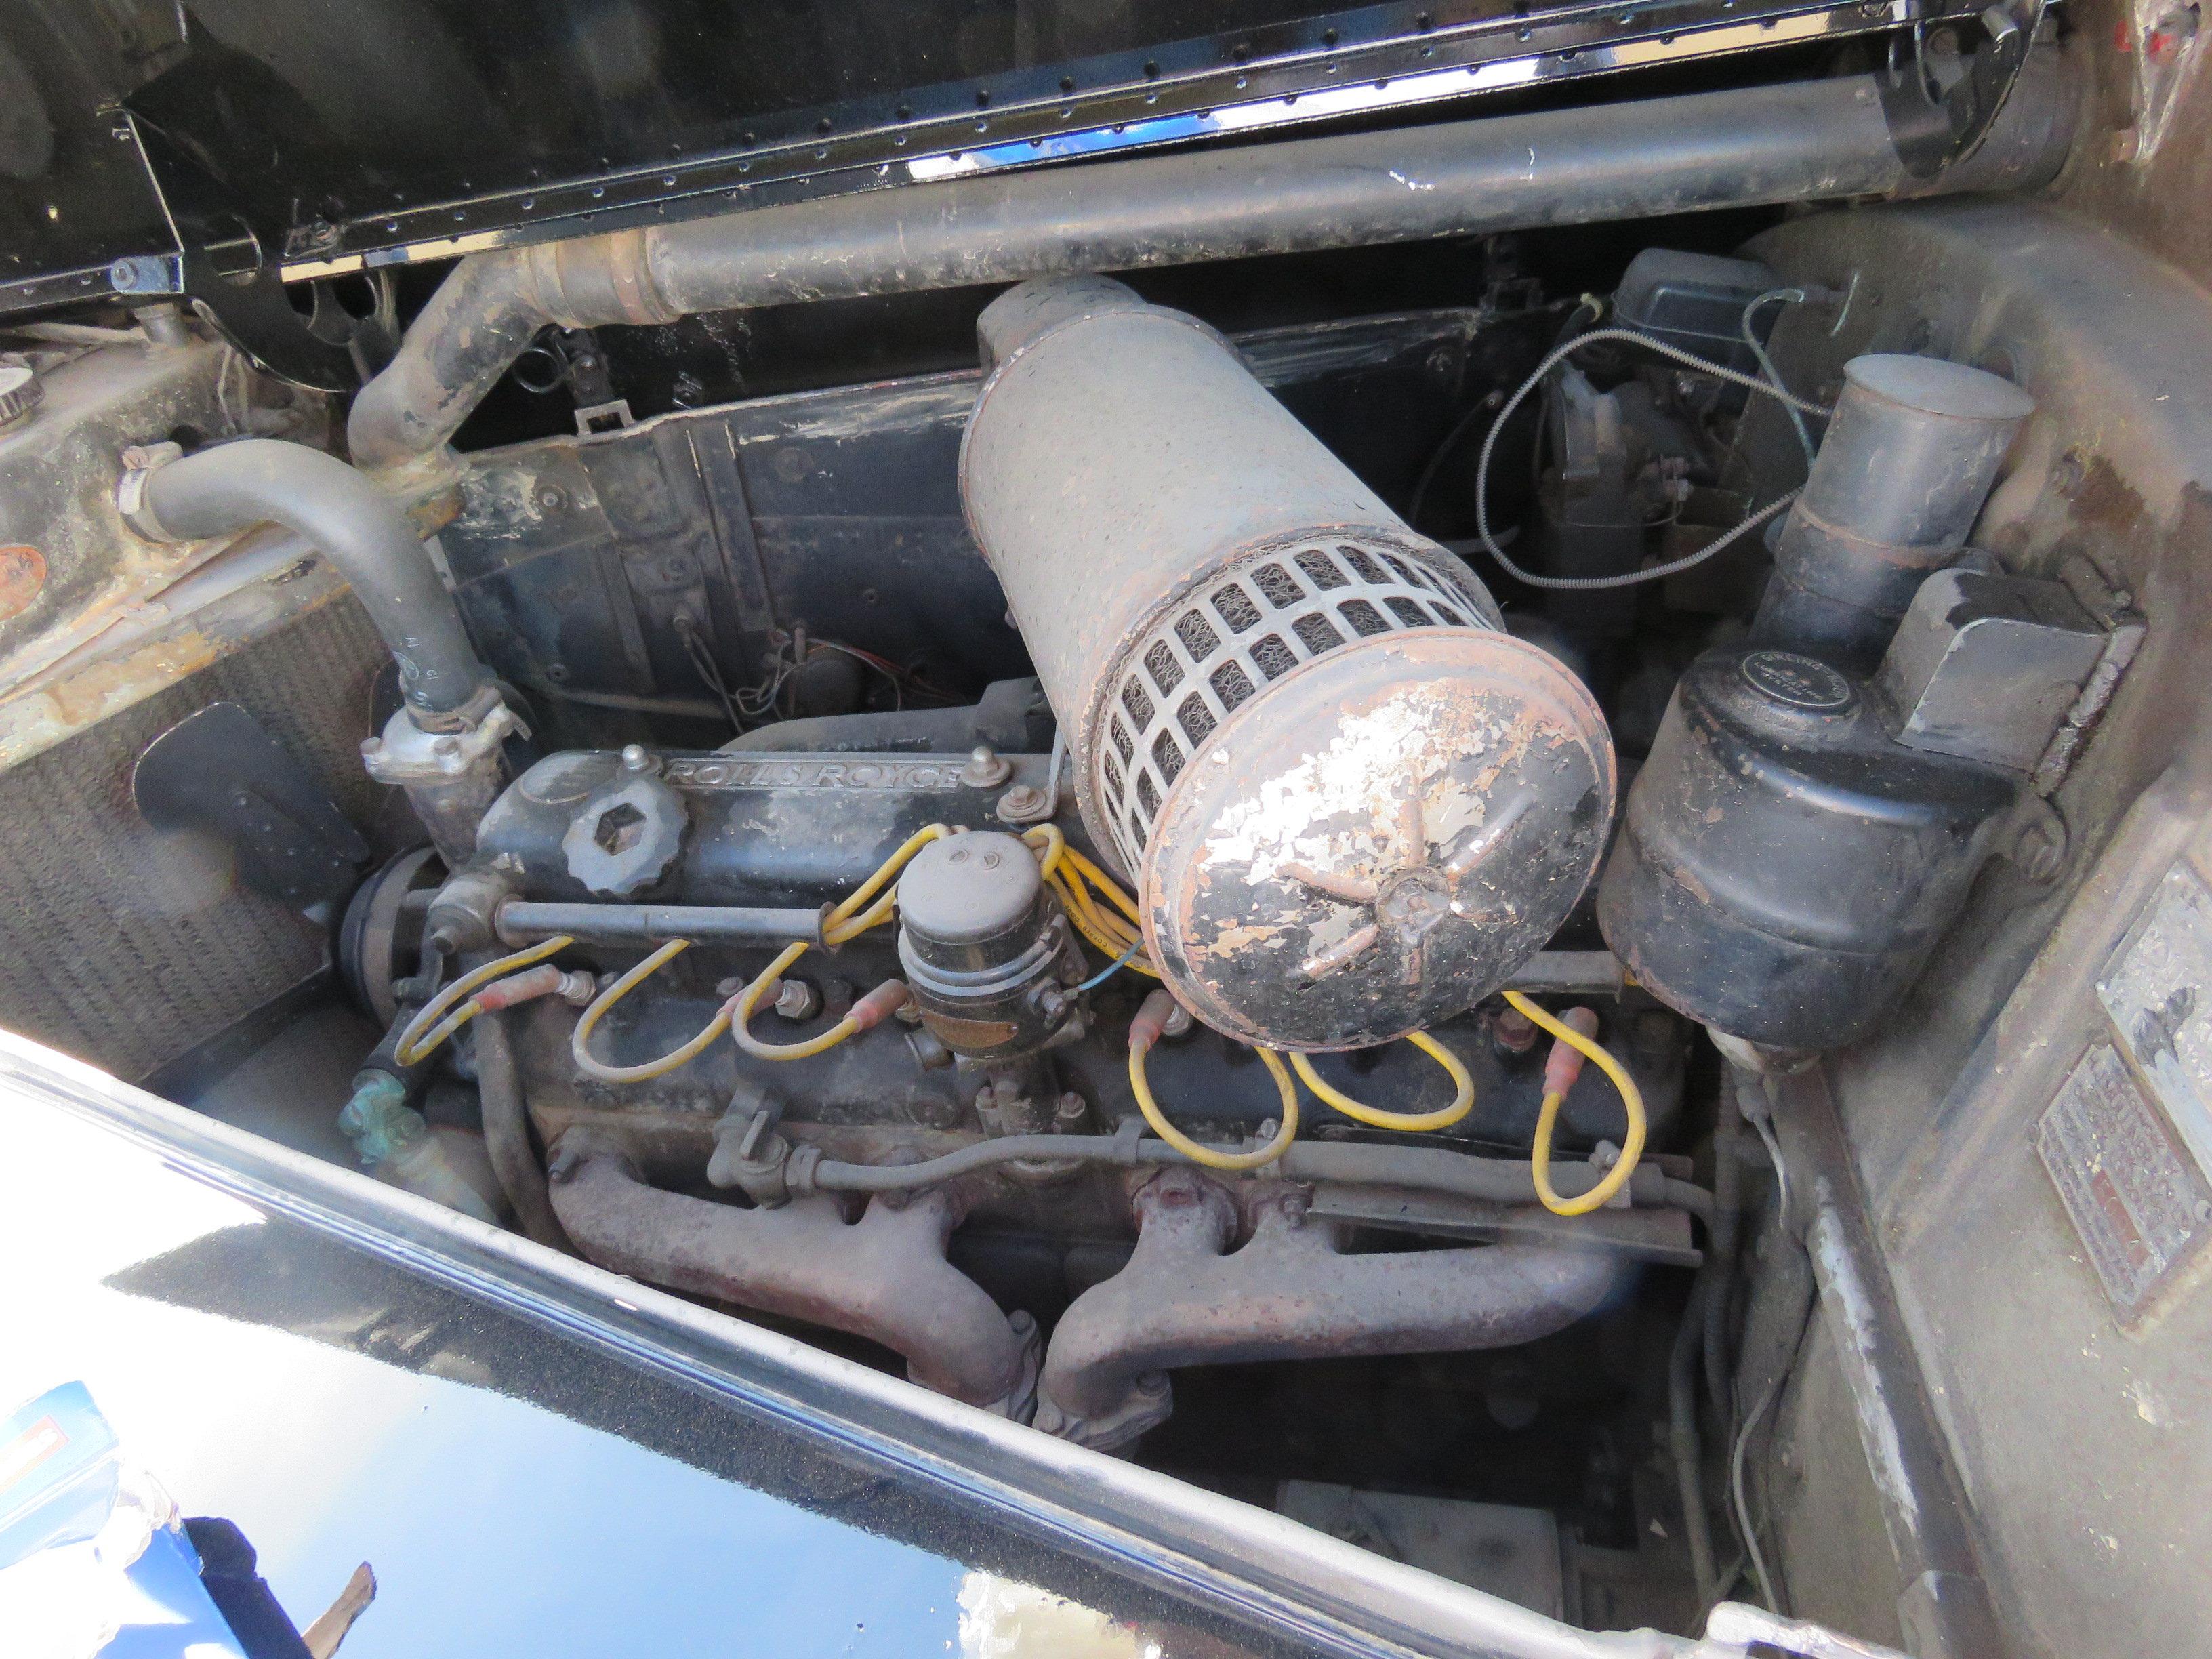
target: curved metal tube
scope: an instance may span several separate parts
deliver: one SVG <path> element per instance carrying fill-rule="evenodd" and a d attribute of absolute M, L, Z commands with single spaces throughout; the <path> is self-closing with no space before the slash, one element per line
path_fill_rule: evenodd
<path fill-rule="evenodd" d="M 1034 1326 L 1026 1314 L 1005 1315 L 979 1285 L 947 1263 L 944 1249 L 959 1217 L 949 1194 L 923 1194 L 902 1206 L 872 1201 L 858 1224 L 847 1224 L 835 1200 L 800 1200 L 781 1208 L 750 1210 L 660 1190 L 646 1184 L 620 1149 L 587 1133 L 571 1132 L 556 1146 L 551 1161 L 553 1208 L 576 1248 L 592 1262 L 644 1281 L 852 1333 L 888 1346 L 906 1358 L 914 1382 L 1020 1421 L 1027 1417 L 1034 1380 Z"/>
<path fill-rule="evenodd" d="M 543 326 L 664 323 L 697 312 L 1180 264 L 1784 202 L 2037 185 L 2057 169 L 2071 129 L 2024 82 L 1975 156 L 1929 181 L 1911 179 L 1897 155 L 1874 78 L 1856 76 L 957 179 L 468 257 L 415 321 L 395 361 L 357 397 L 349 424 L 351 453 L 371 471 L 434 469 L 450 436 Z"/>
<path fill-rule="evenodd" d="M 484 1144 L 495 1174 L 525 1232 L 538 1243 L 574 1255 L 574 1251 L 551 1206 L 544 1170 L 531 1144 L 527 1115 L 505 1012 L 489 1012 L 477 1020 L 475 1048 Z"/>
<path fill-rule="evenodd" d="M 295 532 L 323 555 L 351 586 L 399 665 L 402 690 L 410 706 L 440 717 L 465 708 L 488 678 L 464 630 L 456 608 L 405 514 L 391 496 L 343 460 L 303 445 L 270 439 L 248 439 L 216 446 L 158 466 L 145 477 L 140 507 L 130 517 L 134 528 L 155 539 L 182 542 L 228 535 L 265 521 Z"/>
<path fill-rule="evenodd" d="M 1170 1171 L 1137 1196 L 1140 1237 L 1127 1267 L 1078 1297 L 1055 1327 L 1039 1384 L 1036 1427 L 1101 1449 L 1126 1443 L 1165 1419 L 1172 1407 L 1167 1371 L 1177 1366 L 1310 1358 L 1466 1351 L 1512 1346 L 1552 1334 L 1600 1306 L 1620 1281 L 1622 1265 L 1600 1253 L 1508 1245 L 1382 1255 L 1344 1255 L 1337 1230 L 1279 1202 L 1261 1211 L 1249 1243 L 1226 1255 L 1237 1218 L 1221 1190 L 1187 1171 Z"/>

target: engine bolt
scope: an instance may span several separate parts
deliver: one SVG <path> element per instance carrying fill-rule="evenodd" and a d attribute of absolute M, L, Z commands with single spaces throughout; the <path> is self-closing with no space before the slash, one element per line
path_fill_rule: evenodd
<path fill-rule="evenodd" d="M 1526 1054 L 1534 1048 L 1539 1034 L 1537 1028 L 1527 1017 L 1509 1006 L 1497 1012 L 1492 1018 L 1492 1034 L 1494 1042 L 1500 1049 L 1510 1054 Z"/>
<path fill-rule="evenodd" d="M 959 775 L 961 783 L 975 788 L 994 788 L 1005 782 L 1012 773 L 1012 764 L 999 756 L 988 744 L 979 744 L 975 748 Z"/>
<path fill-rule="evenodd" d="M 947 1132 L 958 1127 L 963 1112 L 959 1102 L 937 1088 L 918 1085 L 908 1091 L 906 1102 L 907 1115 L 919 1127 Z"/>
<path fill-rule="evenodd" d="M 810 1019 L 821 1011 L 823 999 L 817 987 L 804 980 L 787 979 L 780 981 L 772 1006 L 774 1012 L 787 1020 L 796 1022 Z"/>
<path fill-rule="evenodd" d="M 1050 816 L 1050 806 L 1042 789 L 1028 785 L 1018 785 L 1001 795 L 996 805 L 997 816 L 1008 824 L 1023 825 L 1042 821 Z"/>

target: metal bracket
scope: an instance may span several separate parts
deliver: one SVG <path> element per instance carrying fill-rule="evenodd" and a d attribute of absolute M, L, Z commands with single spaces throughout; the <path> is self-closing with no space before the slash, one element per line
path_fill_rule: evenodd
<path fill-rule="evenodd" d="M 217 272 L 204 248 L 186 247 L 182 258 L 185 287 L 196 312 L 261 370 L 290 382 L 328 392 L 350 392 L 362 383 L 347 346 L 319 337 L 295 307 L 274 264 L 258 263 L 243 283 Z"/>
<path fill-rule="evenodd" d="M 222 193 L 163 135 L 122 112 L 149 178 L 179 245 L 179 255 L 117 261 L 108 270 L 108 283 L 119 293 L 182 293 L 196 311 L 260 370 L 295 384 L 331 393 L 355 391 L 364 379 L 347 343 L 355 321 L 340 308 L 318 303 L 313 319 L 295 309 L 276 261 L 267 257 L 259 240 L 242 220 L 214 206 Z M 191 198 L 207 192 L 204 203 L 186 199 L 162 185 L 165 172 L 170 178 L 193 180 Z M 154 167 L 155 151 L 163 151 L 167 168 Z M 316 331 L 317 322 L 337 338 Z"/>
<path fill-rule="evenodd" d="M 635 422 L 627 398 L 617 398 L 575 409 L 574 417 L 579 435 L 586 438 L 623 430 Z"/>
<path fill-rule="evenodd" d="M 2045 0 L 1996 0 L 1972 20 L 1915 17 L 1908 34 L 1893 35 L 1883 104 L 1901 159 L 1914 178 L 1931 178 L 1978 149 L 2010 95 L 2043 21 Z M 1978 27 L 1982 43 L 1972 51 L 1937 50 L 1936 24 L 1948 34 Z"/>
<path fill-rule="evenodd" d="M 218 701 L 163 732 L 138 757 L 132 776 L 133 799 L 142 817 L 156 830 L 197 831 L 230 846 L 237 858 L 240 876 L 252 890 L 307 912 L 345 897 L 372 854 L 364 840 L 308 774 L 250 714 L 235 703 Z"/>

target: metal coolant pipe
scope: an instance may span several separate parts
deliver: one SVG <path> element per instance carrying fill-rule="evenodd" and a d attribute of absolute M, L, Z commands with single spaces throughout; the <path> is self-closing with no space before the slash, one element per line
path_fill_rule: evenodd
<path fill-rule="evenodd" d="M 351 453 L 362 466 L 433 489 L 451 471 L 443 449 L 463 420 L 544 326 L 665 323 L 692 313 L 1580 223 L 1747 205 L 2034 185 L 2051 175 L 2063 158 L 2071 125 L 2048 76 L 2026 73 L 1976 155 L 1931 179 L 1914 179 L 1899 159 L 1874 77 L 1856 76 L 993 174 L 889 189 L 472 256 L 464 260 L 412 325 L 398 356 L 356 398 L 349 426 Z"/>

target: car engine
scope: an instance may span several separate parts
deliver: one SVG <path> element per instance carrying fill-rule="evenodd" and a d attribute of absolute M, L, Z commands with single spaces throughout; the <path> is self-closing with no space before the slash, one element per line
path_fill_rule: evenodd
<path fill-rule="evenodd" d="M 1882 1254 L 1936 1236 L 1907 1194 L 1992 1020 L 2118 822 L 2143 742 L 2138 652 L 2182 580 L 2142 528 L 2143 453 L 2180 477 L 2186 418 L 2125 365 L 2096 252 L 2051 209 L 2100 132 L 2054 19 L 1844 7 L 1865 36 L 1740 54 L 1446 112 L 1375 96 L 1312 129 L 1071 159 L 946 148 L 931 171 L 826 191 L 738 182 L 655 211 L 356 255 L 342 226 L 250 279 L 323 297 L 258 333 L 236 275 L 0 314 L 0 758 L 16 919 L 0 1016 L 169 1097 L 728 1317 L 759 1322 L 998 1417 L 1304 1516 L 1324 1487 L 1537 1515 L 1572 1591 L 1489 1585 L 1559 1617 L 1690 1627 L 1731 1592 L 1929 1654 L 1983 1654 L 2000 1617 L 1972 1547 L 1898 1517 L 1961 1479 L 1911 1362 Z M 1855 1421 L 1877 1467 L 1852 1523 L 1887 1565 L 1867 1578 L 1819 1520 L 1866 1481 Z M 1923 1352 L 1969 1322 L 1911 1291 Z M 2202 313 L 2165 349 L 2209 362 Z M 114 936 L 55 947 L 105 909 Z"/>

